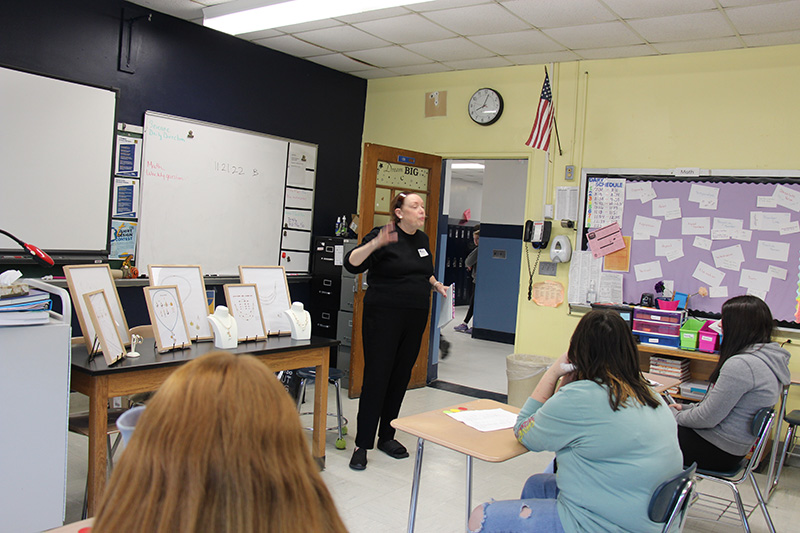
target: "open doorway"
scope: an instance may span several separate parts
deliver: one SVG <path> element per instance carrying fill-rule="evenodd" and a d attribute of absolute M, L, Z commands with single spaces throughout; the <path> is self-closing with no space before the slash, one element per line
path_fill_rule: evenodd
<path fill-rule="evenodd" d="M 433 369 L 436 380 L 466 387 L 505 394 L 507 387 L 505 372 L 505 356 L 513 352 L 516 323 L 525 203 L 528 174 L 528 159 L 444 160 L 443 199 L 439 225 L 440 239 L 438 255 L 440 270 L 446 283 L 456 283 L 456 319 L 441 329 L 441 336 L 450 346 L 450 355 Z M 476 229 L 479 233 L 477 252 L 473 252 Z M 467 317 L 471 302 L 472 314 Z"/>

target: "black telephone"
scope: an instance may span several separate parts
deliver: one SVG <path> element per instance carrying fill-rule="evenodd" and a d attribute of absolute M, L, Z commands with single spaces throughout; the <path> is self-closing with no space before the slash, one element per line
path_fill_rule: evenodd
<path fill-rule="evenodd" d="M 546 248 L 550 239 L 551 229 L 551 221 L 533 221 L 529 220 L 525 222 L 523 240 L 527 242 L 531 242 L 533 248 L 538 249 Z"/>

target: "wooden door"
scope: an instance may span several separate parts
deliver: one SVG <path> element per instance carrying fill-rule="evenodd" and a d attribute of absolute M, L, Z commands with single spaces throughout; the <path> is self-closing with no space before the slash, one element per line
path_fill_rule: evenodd
<path fill-rule="evenodd" d="M 384 225 L 390 221 L 390 202 L 398 192 L 414 192 L 423 198 L 427 215 L 424 231 L 429 237 L 432 258 L 436 259 L 437 229 L 441 180 L 441 157 L 433 155 L 367 143 L 364 147 L 359 215 L 358 242 L 375 227 Z M 349 398 L 360 397 L 363 380 L 364 357 L 361 332 L 366 273 L 358 276 L 356 283 L 356 292 L 354 297 L 353 328 L 350 365 Z M 420 351 L 412 372 L 409 388 L 425 387 L 428 368 L 430 320 L 423 335 Z"/>

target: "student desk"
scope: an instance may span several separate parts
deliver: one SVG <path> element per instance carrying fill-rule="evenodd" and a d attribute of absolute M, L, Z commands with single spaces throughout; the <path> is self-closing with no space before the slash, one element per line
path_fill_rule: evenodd
<path fill-rule="evenodd" d="M 126 358 L 109 367 L 100 353 L 90 362 L 84 345 L 72 347 L 70 388 L 89 396 L 88 503 L 89 516 L 94 515 L 101 498 L 106 482 L 107 449 L 106 444 L 107 420 L 107 403 L 109 398 L 156 390 L 178 367 L 193 359 L 210 352 L 217 351 L 212 342 L 193 343 L 189 348 L 160 354 L 156 351 L 155 342 L 149 340 L 137 347 L 140 358 Z M 240 343 L 238 347 L 227 351 L 237 354 L 254 356 L 264 361 L 274 371 L 311 367 L 316 367 L 316 388 L 314 403 L 312 454 L 320 467 L 324 469 L 325 457 L 325 441 L 329 363 L 331 352 L 338 344 L 336 340 L 314 337 L 310 340 L 300 341 L 285 337 L 271 337 L 265 341 Z"/>

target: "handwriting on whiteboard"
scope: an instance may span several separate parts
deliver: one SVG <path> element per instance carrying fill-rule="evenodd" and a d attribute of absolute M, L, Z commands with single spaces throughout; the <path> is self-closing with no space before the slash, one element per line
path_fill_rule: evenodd
<path fill-rule="evenodd" d="M 292 209 L 286 209 L 284 213 L 284 222 L 283 227 L 291 229 L 310 230 L 311 228 L 311 211 L 307 211 Z"/>
<path fill-rule="evenodd" d="M 184 182 L 185 178 L 179 175 L 171 173 L 159 163 L 147 160 L 145 163 L 145 168 L 144 175 L 149 176 L 162 178 L 165 181 L 171 181 L 175 180 Z"/>

